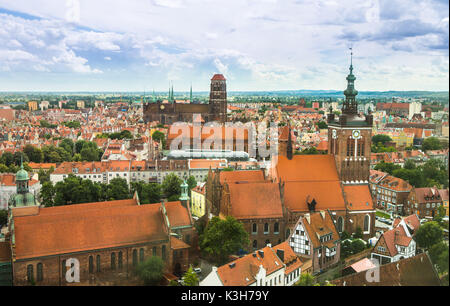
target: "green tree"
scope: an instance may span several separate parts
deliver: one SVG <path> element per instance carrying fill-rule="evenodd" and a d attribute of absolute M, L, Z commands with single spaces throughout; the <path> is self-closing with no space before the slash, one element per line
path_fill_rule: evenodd
<path fill-rule="evenodd" d="M 354 239 L 351 244 L 352 254 L 356 254 L 362 252 L 365 248 L 366 250 L 366 245 L 363 241 L 359 239 Z"/>
<path fill-rule="evenodd" d="M 422 149 L 423 151 L 432 150 L 438 150 L 442 149 L 442 146 L 438 138 L 436 137 L 427 137 L 429 138 L 425 138 L 422 144 Z"/>
<path fill-rule="evenodd" d="M 29 144 L 28 144 L 24 147 L 23 152 L 28 158 L 28 160 L 36 163 L 40 163 L 43 161 L 44 157 L 42 150 L 33 146 Z"/>
<path fill-rule="evenodd" d="M 412 170 L 416 168 L 416 166 L 415 162 L 411 159 L 407 159 L 404 164 L 403 168 L 405 169 Z"/>
<path fill-rule="evenodd" d="M 376 144 L 379 146 L 380 142 L 382 146 L 385 146 L 386 143 L 392 141 L 391 137 L 387 136 L 389 135 L 377 134 L 379 135 L 374 135 L 372 138 L 372 143 L 375 144 Z"/>
<path fill-rule="evenodd" d="M 29 162 L 29 159 L 27 155 L 22 152 L 18 151 L 16 151 L 13 156 L 14 156 L 14 163 L 16 166 L 20 166 L 22 161 L 25 162 Z"/>
<path fill-rule="evenodd" d="M 198 286 L 199 282 L 199 279 L 197 275 L 194 271 L 191 265 L 188 269 L 188 271 L 184 274 L 183 281 L 183 285 L 186 286 Z"/>
<path fill-rule="evenodd" d="M 162 142 L 163 146 L 164 149 L 165 146 L 165 142 L 166 142 L 164 133 L 163 133 L 159 131 L 154 131 L 152 135 L 153 140 L 158 142 Z"/>
<path fill-rule="evenodd" d="M 247 247 L 249 243 L 248 234 L 241 223 L 231 216 L 227 216 L 224 220 L 214 216 L 210 221 L 205 229 L 203 234 L 200 238 L 201 242 L 200 241 L 201 250 L 207 254 L 213 256 L 217 261 L 219 263 L 223 264 L 228 259 L 229 255 L 237 253 L 241 249 Z"/>
<path fill-rule="evenodd" d="M 80 153 L 83 148 L 83 147 L 86 142 L 85 140 L 78 140 L 75 144 L 75 151 L 76 153 Z"/>
<path fill-rule="evenodd" d="M 139 278 L 143 281 L 145 285 L 158 285 L 161 281 L 163 276 L 164 262 L 160 257 L 156 256 L 152 256 L 143 262 L 139 263 L 136 268 L 136 272 Z"/>
<path fill-rule="evenodd" d="M 436 244 L 442 241 L 443 236 L 443 232 L 442 229 L 437 222 L 433 221 L 429 221 L 431 222 L 427 222 L 419 227 L 415 236 L 415 239 L 419 247 L 425 248 L 427 249 Z"/>
<path fill-rule="evenodd" d="M 301 273 L 300 278 L 295 285 L 296 286 L 314 286 L 316 283 L 314 278 L 311 274 L 307 273 Z"/>
<path fill-rule="evenodd" d="M 5 152 L 1 155 L 0 162 L 8 167 L 12 164 L 14 163 L 14 155 L 10 152 Z"/>
<path fill-rule="evenodd" d="M 189 191 L 189 196 L 191 196 L 191 190 L 197 186 L 197 182 L 194 176 L 189 176 L 188 181 L 187 179 L 187 183 Z"/>
<path fill-rule="evenodd" d="M 73 141 L 72 140 L 68 138 L 64 138 L 59 144 L 59 148 L 60 146 L 62 148 L 72 156 L 73 154 L 74 149 L 75 145 Z"/>
<path fill-rule="evenodd" d="M 126 179 L 120 178 L 113 178 L 108 185 L 107 194 L 107 198 L 109 201 L 114 200 L 119 200 L 131 198 Z"/>
<path fill-rule="evenodd" d="M 319 129 L 327 129 L 328 127 L 329 126 L 325 123 L 327 122 L 321 121 L 319 121 L 318 124 L 317 123 Z"/>
<path fill-rule="evenodd" d="M 170 198 L 172 196 L 180 196 L 181 192 L 181 187 L 182 181 L 178 176 L 173 173 L 169 173 L 164 179 L 162 183 L 162 189 L 166 197 Z"/>
<path fill-rule="evenodd" d="M 54 206 L 55 189 L 53 185 L 50 181 L 47 181 L 43 183 L 43 184 L 40 191 L 40 196 L 42 204 L 46 206 L 47 207 Z"/>
<path fill-rule="evenodd" d="M 5 173 L 9 171 L 9 169 L 5 164 L 1 163 L 0 164 L 0 173 Z"/>
<path fill-rule="evenodd" d="M 363 237 L 363 233 L 362 228 L 358 226 L 356 229 L 354 234 L 353 235 L 354 238 L 358 238 L 362 239 Z"/>
<path fill-rule="evenodd" d="M 442 241 L 430 247 L 429 252 L 430 257 L 433 263 L 437 265 L 440 273 L 447 272 L 448 272 L 449 264 L 449 248 L 446 244 L 446 243 Z"/>
<path fill-rule="evenodd" d="M 393 164 L 394 163 L 386 163 L 383 160 L 374 167 L 375 170 L 383 171 L 381 172 L 386 172 L 392 175 L 394 170 L 399 169 L 401 169 L 401 166 Z"/>
<path fill-rule="evenodd" d="M 351 238 L 351 236 L 348 232 L 344 231 L 341 233 L 341 241 Z"/>

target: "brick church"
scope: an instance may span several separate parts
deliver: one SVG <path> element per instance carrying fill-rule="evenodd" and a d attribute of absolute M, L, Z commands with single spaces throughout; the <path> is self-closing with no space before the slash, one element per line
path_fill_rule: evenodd
<path fill-rule="evenodd" d="M 272 159 L 272 165 L 267 173 L 252 171 L 236 171 L 232 174 L 212 170 L 208 178 L 206 195 L 207 207 L 213 215 L 225 216 L 230 215 L 241 221 L 249 234 L 251 245 L 249 249 L 261 248 L 268 243 L 276 244 L 287 239 L 300 216 L 317 211 L 330 211 L 338 232 L 354 233 L 358 227 L 362 230 L 364 238 L 367 239 L 374 236 L 375 210 L 369 187 L 369 171 L 371 140 L 371 133 L 373 117 L 370 113 L 362 116 L 357 113 L 356 91 L 354 87 L 355 78 L 351 63 L 347 89 L 344 91 L 345 99 L 341 115 L 337 119 L 331 112 L 328 116 L 329 136 L 328 155 L 293 155 L 291 129 L 287 127 L 282 139 L 287 138 L 287 142 L 279 147 L 284 149 L 277 158 Z"/>
<path fill-rule="evenodd" d="M 202 120 L 205 122 L 209 122 L 216 121 L 220 123 L 225 123 L 227 120 L 227 102 L 226 79 L 222 74 L 215 74 L 211 80 L 209 104 L 193 104 L 191 100 L 190 103 L 176 103 L 173 98 L 169 99 L 168 103 L 162 103 L 162 101 L 158 101 L 154 103 L 145 103 L 143 106 L 143 117 L 145 123 L 155 121 L 164 124 L 172 124 L 176 122 L 192 122 L 194 116 L 201 115 Z"/>

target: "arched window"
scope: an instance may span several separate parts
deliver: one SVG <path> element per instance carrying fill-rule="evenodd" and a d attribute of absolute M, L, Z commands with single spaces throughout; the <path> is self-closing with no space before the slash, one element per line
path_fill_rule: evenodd
<path fill-rule="evenodd" d="M 37 281 L 39 282 L 43 280 L 43 267 L 42 263 L 38 263 L 37 266 Z"/>
<path fill-rule="evenodd" d="M 358 140 L 358 153 L 357 151 L 358 156 L 364 156 L 365 151 L 364 150 L 364 138 L 363 140 L 362 138 Z"/>
<path fill-rule="evenodd" d="M 111 270 L 115 270 L 116 268 L 116 255 L 113 251 L 111 254 Z"/>
<path fill-rule="evenodd" d="M 253 248 L 256 249 L 257 249 L 257 240 L 254 240 L 253 243 Z"/>
<path fill-rule="evenodd" d="M 93 261 L 93 256 L 89 256 L 89 273 L 93 273 L 94 269 L 93 264 L 94 266 Z"/>
<path fill-rule="evenodd" d="M 370 216 L 368 215 L 367 214 L 364 218 L 364 227 L 363 225 L 364 231 L 365 233 L 369 232 L 370 222 Z"/>
<path fill-rule="evenodd" d="M 277 221 L 274 225 L 274 233 L 277 234 L 279 233 L 279 224 Z"/>
<path fill-rule="evenodd" d="M 152 254 L 153 256 L 157 256 L 157 249 L 155 245 L 152 250 Z"/>
<path fill-rule="evenodd" d="M 252 225 L 252 233 L 255 234 L 257 233 L 257 225 L 258 224 L 254 223 Z"/>
<path fill-rule="evenodd" d="M 342 233 L 343 231 L 343 219 L 340 215 L 340 217 L 338 217 L 337 224 L 337 228 L 339 233 Z"/>
<path fill-rule="evenodd" d="M 270 224 L 266 223 L 264 225 L 264 234 L 270 233 L 269 232 L 269 225 Z"/>
<path fill-rule="evenodd" d="M 144 250 L 142 247 L 139 252 L 139 261 L 142 262 L 144 261 Z"/>
<path fill-rule="evenodd" d="M 96 260 L 97 272 L 100 272 L 101 271 L 100 260 L 100 255 L 97 255 Z"/>
<path fill-rule="evenodd" d="M 138 262 L 138 258 L 137 251 L 135 248 L 133 251 L 132 263 L 133 267 L 136 267 Z"/>
<path fill-rule="evenodd" d="M 192 243 L 189 241 L 191 240 L 190 237 L 191 239 L 190 235 L 186 235 L 186 243 L 188 244 Z"/>
<path fill-rule="evenodd" d="M 34 281 L 33 265 L 28 265 L 27 268 L 27 281 L 30 282 L 30 283 Z"/>
<path fill-rule="evenodd" d="M 123 255 L 122 251 L 119 251 L 118 256 L 118 268 L 121 269 L 122 269 L 123 265 Z"/>

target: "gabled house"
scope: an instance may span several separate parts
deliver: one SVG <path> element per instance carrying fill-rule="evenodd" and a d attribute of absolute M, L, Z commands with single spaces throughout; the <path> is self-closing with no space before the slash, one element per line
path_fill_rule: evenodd
<path fill-rule="evenodd" d="M 416 252 L 416 243 L 413 239 L 413 236 L 417 231 L 420 226 L 420 222 L 417 215 L 411 215 L 402 219 L 398 218 L 394 221 L 392 229 L 383 233 L 380 237 L 375 245 L 371 254 L 371 259 L 377 259 L 381 265 L 415 256 Z"/>
<path fill-rule="evenodd" d="M 340 259 L 340 237 L 330 212 L 321 210 L 323 211 L 304 215 L 304 217 L 300 217 L 288 241 L 296 255 L 312 259 L 312 272 L 315 274 L 337 264 Z"/>

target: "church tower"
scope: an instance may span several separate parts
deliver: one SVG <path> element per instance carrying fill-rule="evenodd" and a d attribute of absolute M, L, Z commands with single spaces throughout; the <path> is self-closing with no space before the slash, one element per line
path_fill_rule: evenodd
<path fill-rule="evenodd" d="M 367 184 L 369 179 L 371 144 L 373 116 L 370 112 L 362 116 L 358 115 L 356 96 L 358 92 L 355 88 L 354 82 L 357 78 L 353 75 L 352 56 L 351 52 L 350 74 L 347 77 L 347 87 L 344 92 L 345 98 L 341 115 L 335 119 L 335 114 L 332 113 L 331 108 L 328 117 L 328 152 L 334 156 L 339 177 L 343 184 Z"/>
<path fill-rule="evenodd" d="M 210 99 L 209 103 L 210 107 L 210 116 L 213 118 L 208 121 L 217 121 L 224 124 L 227 120 L 227 100 L 226 81 L 225 77 L 221 74 L 216 74 L 211 78 L 210 95 Z"/>

